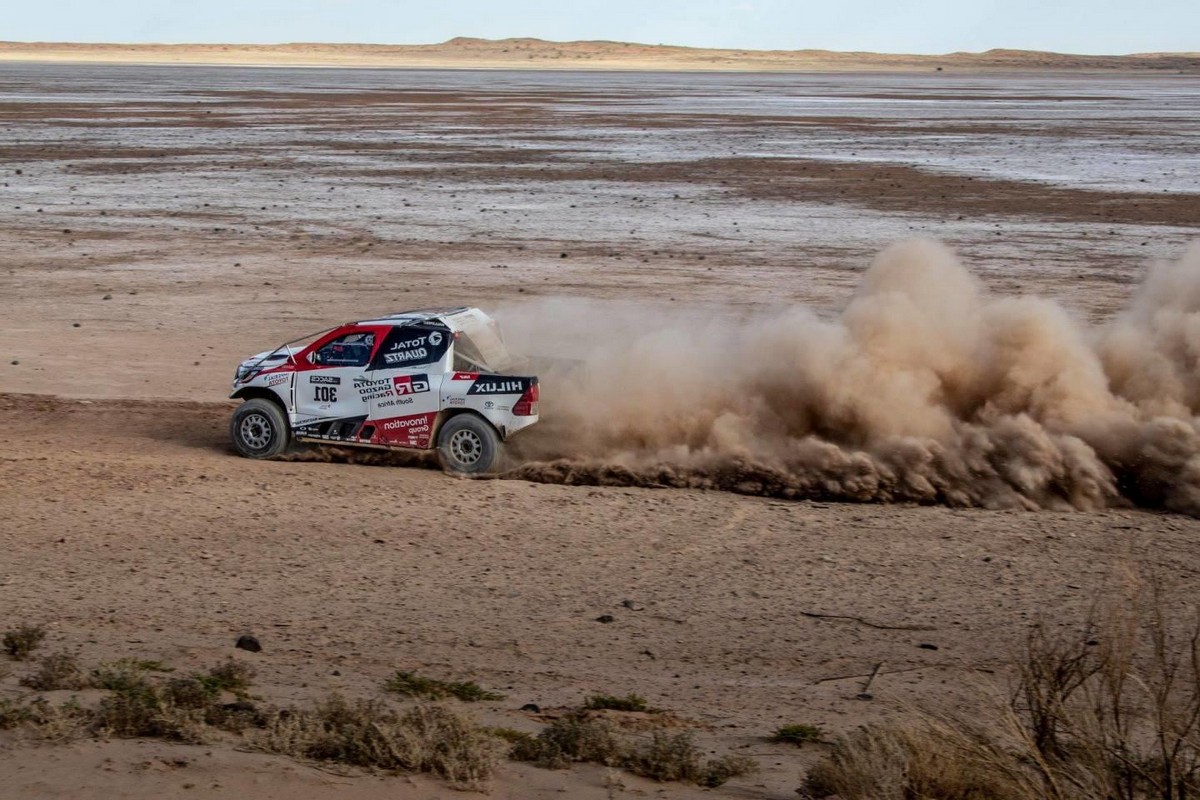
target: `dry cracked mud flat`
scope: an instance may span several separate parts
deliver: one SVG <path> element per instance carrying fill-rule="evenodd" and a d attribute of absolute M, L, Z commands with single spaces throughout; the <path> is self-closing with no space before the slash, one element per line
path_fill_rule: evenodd
<path fill-rule="evenodd" d="M 1043 512 L 779 501 L 719 492 L 454 480 L 428 468 L 313 461 L 258 463 L 235 458 L 226 443 L 227 386 L 238 359 L 334 321 L 410 307 L 470 303 L 514 313 L 556 297 L 742 314 L 800 304 L 825 314 L 842 307 L 878 249 L 914 233 L 948 241 L 994 293 L 1048 295 L 1088 321 L 1104 321 L 1127 302 L 1151 259 L 1176 257 L 1197 230 L 1195 77 L 571 74 L 4 65 L 0 82 L 0 626 L 46 624 L 46 651 L 72 650 L 88 664 L 125 657 L 162 661 L 186 672 L 235 656 L 258 669 L 254 691 L 275 705 L 309 702 L 332 691 L 367 698 L 397 669 L 479 683 L 507 696 L 467 708 L 486 724 L 538 730 L 521 705 L 572 706 L 591 693 L 637 694 L 696 723 L 705 749 L 752 755 L 762 771 L 711 791 L 584 766 L 559 772 L 506 763 L 489 785 L 493 797 L 698 796 L 790 798 L 820 748 L 767 744 L 778 725 L 806 722 L 836 734 L 931 703 L 972 709 L 987 682 L 1004 683 L 1010 658 L 1035 620 L 1068 629 L 1113 588 L 1124 565 L 1153 561 L 1168 587 L 1186 591 L 1197 575 L 1196 519 L 1153 511 Z M 344 774 L 219 742 L 200 746 L 120 739 L 41 745 L 0 738 L 0 779 L 8 797 L 447 797 L 445 783 L 421 777 Z M 18 698 L 29 665 L 11 662 L 0 697 Z M 234 640 L 247 631 L 262 639 L 262 653 L 234 651 Z M 882 663 L 870 701 L 856 699 L 865 676 Z"/>

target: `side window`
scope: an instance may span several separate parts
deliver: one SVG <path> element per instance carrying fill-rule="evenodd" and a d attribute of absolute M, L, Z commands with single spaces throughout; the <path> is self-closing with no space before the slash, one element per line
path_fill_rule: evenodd
<path fill-rule="evenodd" d="M 343 335 L 324 345 L 314 353 L 313 363 L 326 366 L 364 366 L 369 362 L 374 343 L 374 332 L 357 332 Z"/>
<path fill-rule="evenodd" d="M 391 369 L 412 367 L 436 363 L 444 356 L 452 341 L 452 334 L 449 329 L 442 327 L 408 325 L 395 327 L 388 332 L 381 345 L 372 365 L 372 369 Z"/>

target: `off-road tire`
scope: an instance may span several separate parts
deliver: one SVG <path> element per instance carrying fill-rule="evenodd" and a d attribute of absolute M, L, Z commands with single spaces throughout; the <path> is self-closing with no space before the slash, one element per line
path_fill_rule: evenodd
<path fill-rule="evenodd" d="M 454 416 L 440 427 L 437 439 L 437 447 L 439 462 L 445 471 L 452 474 L 475 475 L 487 473 L 499 467 L 502 453 L 502 444 L 496 430 L 484 419 L 473 414 L 466 413 Z"/>
<path fill-rule="evenodd" d="M 263 398 L 255 398 L 245 402 L 235 410 L 231 420 L 230 431 L 231 438 L 238 453 L 245 457 L 257 459 L 266 459 L 278 456 L 286 450 L 290 441 L 290 428 L 282 409 L 277 404 Z"/>

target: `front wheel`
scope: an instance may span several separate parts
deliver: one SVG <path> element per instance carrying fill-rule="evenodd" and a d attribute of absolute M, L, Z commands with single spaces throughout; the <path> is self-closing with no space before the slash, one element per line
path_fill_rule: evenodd
<path fill-rule="evenodd" d="M 235 447 L 242 456 L 258 459 L 271 458 L 282 454 L 289 444 L 290 432 L 286 418 L 278 405 L 268 400 L 259 398 L 246 401 L 235 410 L 231 422 L 230 432 Z"/>
<path fill-rule="evenodd" d="M 486 473 L 498 465 L 501 451 L 501 443 L 495 430 L 487 421 L 471 414 L 459 414 L 443 424 L 438 434 L 437 445 L 439 460 L 444 470 L 451 473 L 474 475 Z"/>

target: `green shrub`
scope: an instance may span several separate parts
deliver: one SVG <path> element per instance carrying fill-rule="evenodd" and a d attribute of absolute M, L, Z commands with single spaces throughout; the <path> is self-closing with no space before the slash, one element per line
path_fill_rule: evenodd
<path fill-rule="evenodd" d="M 687 782 L 709 787 L 716 787 L 722 785 L 732 778 L 752 773 L 757 769 L 757 762 L 745 756 L 729 755 L 705 761 L 702 751 L 696 746 L 693 732 L 685 730 L 677 733 L 655 732 L 650 742 L 632 750 L 625 759 L 624 766 L 636 774 L 662 782 Z"/>
<path fill-rule="evenodd" d="M 44 626 L 23 624 L 5 632 L 2 642 L 5 652 L 12 658 L 16 660 L 25 660 L 41 645 L 46 636 L 46 630 Z"/>
<path fill-rule="evenodd" d="M 101 701 L 95 713 L 93 728 L 97 733 L 125 738 L 148 737 L 195 743 L 203 741 L 203 720 L 205 708 L 192 702 L 197 696 L 205 694 L 198 683 L 185 688 L 179 685 L 171 687 L 161 686 L 142 680 L 123 685 Z M 176 703 L 177 698 L 185 700 L 183 704 Z"/>
<path fill-rule="evenodd" d="M 627 712 L 653 712 L 658 711 L 649 707 L 645 698 L 633 693 L 621 697 L 598 694 L 592 695 L 587 698 L 583 706 L 584 710 L 611 710 Z"/>
<path fill-rule="evenodd" d="M 385 683 L 385 689 L 400 695 L 432 700 L 438 700 L 451 697 L 468 702 L 504 700 L 504 695 L 486 690 L 474 682 L 446 682 L 421 676 L 409 671 L 398 671 Z"/>
<path fill-rule="evenodd" d="M 0 730 L 23 728 L 32 734 L 37 738 L 50 741 L 61 741 L 74 737 L 88 721 L 90 714 L 73 700 L 68 701 L 58 706 L 54 706 L 43 698 L 36 698 L 28 702 L 0 699 Z"/>
<path fill-rule="evenodd" d="M 88 679 L 79 666 L 77 658 L 69 653 L 61 652 L 43 657 L 40 661 L 38 671 L 21 679 L 20 684 L 38 691 L 77 690 L 88 687 Z"/>
<path fill-rule="evenodd" d="M 212 668 L 207 673 L 194 675 L 195 680 L 202 684 L 211 694 L 216 695 L 223 691 L 228 691 L 235 694 L 243 694 L 250 686 L 256 674 L 254 668 L 248 664 L 230 659 Z"/>
<path fill-rule="evenodd" d="M 142 682 L 148 672 L 169 672 L 173 670 L 157 661 L 146 661 L 134 659 L 121 659 L 116 661 L 104 663 L 90 671 L 90 684 L 97 688 L 119 691 L 133 684 Z"/>
<path fill-rule="evenodd" d="M 774 743 L 793 744 L 799 747 L 807 743 L 818 743 L 824 738 L 824 730 L 819 726 L 804 724 L 794 724 L 779 727 L 768 739 Z"/>
<path fill-rule="evenodd" d="M 0 730 L 8 730 L 32 722 L 36 719 L 35 710 L 30 704 L 8 699 L 0 699 Z"/>
<path fill-rule="evenodd" d="M 551 769 L 566 769 L 574 762 L 592 762 L 613 766 L 619 764 L 624 757 L 626 746 L 612 722 L 605 719 L 592 719 L 581 713 L 573 713 L 554 721 L 536 736 L 516 742 L 510 756 L 515 760 L 531 762 L 541 767 Z"/>
<path fill-rule="evenodd" d="M 261 727 L 266 724 L 266 716 L 243 696 L 254 674 L 252 668 L 231 660 L 202 673 L 172 678 L 163 683 L 151 681 L 138 664 L 127 662 L 118 667 L 109 666 L 94 672 L 113 693 L 101 701 L 92 726 L 99 733 L 121 737 L 150 737 L 189 742 L 203 741 L 208 727 L 239 733 L 250 727 Z M 221 704 L 221 692 L 233 692 L 240 698 L 236 703 Z"/>

